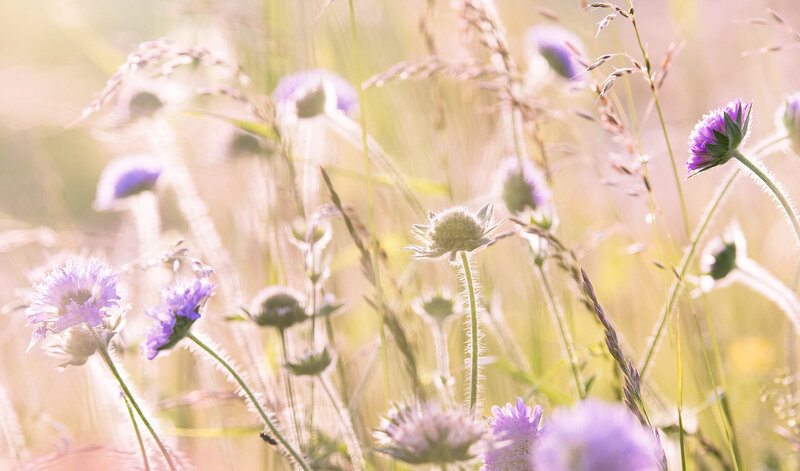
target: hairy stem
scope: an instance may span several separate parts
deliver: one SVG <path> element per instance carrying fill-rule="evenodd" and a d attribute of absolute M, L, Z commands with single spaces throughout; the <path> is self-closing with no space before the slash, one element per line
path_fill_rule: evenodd
<path fill-rule="evenodd" d="M 290 407 L 293 422 L 295 430 L 297 443 L 301 443 L 301 431 L 297 415 L 297 409 L 295 403 L 294 393 L 291 378 L 289 373 L 284 371 L 285 386 Z M 289 362 L 286 340 L 285 329 L 279 329 L 280 340 L 281 344 L 283 363 L 285 364 Z"/>
<path fill-rule="evenodd" d="M 474 413 L 477 405 L 479 365 L 479 356 L 480 352 L 479 339 L 478 312 L 476 292 L 471 269 L 469 256 L 466 251 L 459 251 L 462 268 L 464 273 L 464 283 L 468 294 L 468 298 L 470 313 L 470 373 L 469 378 L 470 384 L 469 407 L 470 413 Z"/>
<path fill-rule="evenodd" d="M 319 379 L 323 389 L 328 397 L 339 418 L 342 432 L 354 466 L 355 470 L 362 470 L 366 469 L 364 457 L 356 435 L 350 415 L 348 410 L 339 398 L 329 381 L 326 377 L 320 375 Z"/>
<path fill-rule="evenodd" d="M 125 404 L 134 429 L 134 430 L 139 448 L 142 455 L 143 463 L 145 471 L 150 471 L 149 460 L 148 462 L 147 453 L 143 441 L 134 413 L 127 396 L 124 396 Z"/>
<path fill-rule="evenodd" d="M 222 357 L 191 333 L 187 333 L 187 337 L 205 351 L 218 362 L 229 373 L 242 389 L 254 406 L 275 438 L 277 439 L 300 467 L 305 471 L 311 471 L 311 469 L 301 456 L 289 443 L 273 423 L 251 390 L 229 363 L 225 361 Z"/>

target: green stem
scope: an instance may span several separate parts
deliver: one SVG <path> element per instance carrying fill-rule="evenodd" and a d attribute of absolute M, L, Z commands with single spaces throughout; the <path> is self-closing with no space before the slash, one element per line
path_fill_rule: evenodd
<path fill-rule="evenodd" d="M 792 225 L 799 245 L 800 243 L 800 223 L 798 223 L 797 215 L 791 205 L 775 182 L 771 179 L 766 170 L 759 162 L 749 159 L 737 150 L 734 149 L 733 156 L 746 167 L 760 180 L 766 185 L 780 203 Z"/>
<path fill-rule="evenodd" d="M 284 372 L 285 384 L 291 412 L 292 418 L 297 440 L 297 444 L 301 442 L 301 432 L 297 415 L 293 390 L 291 376 L 288 372 Z M 289 359 L 288 358 L 287 348 L 285 336 L 285 329 L 279 329 L 283 361 L 284 364 L 288 363 Z"/>
<path fill-rule="evenodd" d="M 186 336 L 216 360 L 230 374 L 243 390 L 255 407 L 274 437 L 282 444 L 300 467 L 305 471 L 311 471 L 311 469 L 298 452 L 290 445 L 270 419 L 253 393 L 243 380 L 231 366 L 220 356 L 191 333 Z"/>
<path fill-rule="evenodd" d="M 676 338 L 676 343 L 677 347 L 676 352 L 677 357 L 678 379 L 678 402 L 677 407 L 679 431 L 679 439 L 681 462 L 681 467 L 682 471 L 686 471 L 685 437 L 685 430 L 684 430 L 682 413 L 683 405 L 683 387 L 684 383 L 683 374 L 682 351 L 680 324 L 680 316 L 678 315 L 675 320 Z"/>
<path fill-rule="evenodd" d="M 549 310 L 558 329 L 563 348 L 568 361 L 579 399 L 583 400 L 586 395 L 577 362 L 574 344 L 565 319 L 558 306 L 546 275 L 543 265 L 536 264 L 538 269 L 539 278 L 541 282 Z"/>
<path fill-rule="evenodd" d="M 124 397 L 127 412 L 128 411 L 135 433 L 140 451 L 142 455 L 145 471 L 150 471 L 149 460 L 148 462 L 147 453 L 143 441 L 134 413 L 127 396 Z"/>
<path fill-rule="evenodd" d="M 449 353 L 447 341 L 447 334 L 445 328 L 445 322 L 440 321 L 436 321 L 433 326 L 432 333 L 437 363 L 437 367 L 442 389 L 442 394 L 447 402 L 453 402 L 453 395 L 450 386 L 450 382 Z"/>
<path fill-rule="evenodd" d="M 177 471 L 169 453 L 152 426 L 149 422 L 134 398 L 130 390 L 122 378 L 109 353 L 106 346 L 97 336 L 93 329 L 89 328 L 94 337 L 98 347 L 98 351 L 122 389 L 125 396 L 136 411 L 138 415 L 156 443 L 163 456 L 168 466 L 171 471 Z"/>
<path fill-rule="evenodd" d="M 379 267 L 378 242 L 376 233 L 372 183 L 366 119 L 367 114 L 366 105 L 363 89 L 359 86 L 357 90 L 360 108 L 360 123 L 362 131 L 362 143 L 366 182 L 368 213 L 371 239 L 373 276 L 376 290 L 376 303 L 380 325 L 380 335 L 385 395 L 390 398 L 390 391 L 388 359 L 388 352 L 386 346 L 386 340 L 383 299 L 383 294 L 380 279 Z M 353 50 L 356 72 L 360 79 L 361 73 L 361 65 L 353 0 L 348 0 L 351 32 L 353 44 Z"/>
<path fill-rule="evenodd" d="M 470 356 L 470 386 L 469 409 L 470 413 L 474 413 L 476 409 L 478 390 L 479 358 L 479 334 L 476 293 L 471 270 L 469 256 L 466 251 L 460 251 L 459 253 L 463 271 L 464 271 L 464 281 L 468 293 L 470 313 L 470 335 L 471 339 Z"/>
<path fill-rule="evenodd" d="M 320 375 L 319 379 L 323 389 L 328 397 L 333 407 L 336 411 L 342 427 L 342 430 L 355 470 L 365 470 L 365 462 L 348 410 L 336 394 L 327 378 Z"/>

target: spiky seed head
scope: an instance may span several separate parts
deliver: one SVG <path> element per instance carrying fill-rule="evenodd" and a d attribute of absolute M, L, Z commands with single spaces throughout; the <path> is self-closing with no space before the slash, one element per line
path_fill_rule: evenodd
<path fill-rule="evenodd" d="M 476 420 L 468 412 L 458 409 L 444 408 L 439 402 L 429 401 L 396 406 L 384 417 L 374 435 L 378 444 L 377 451 L 409 464 L 436 464 L 465 463 L 471 461 L 485 449 L 487 442 L 487 432 L 484 425 Z"/>
<path fill-rule="evenodd" d="M 285 366 L 296 376 L 317 376 L 322 374 L 333 362 L 333 357 L 330 351 L 326 346 L 319 350 L 309 350 L 302 355 L 291 361 L 287 362 Z"/>
<path fill-rule="evenodd" d="M 413 252 L 412 258 L 427 258 L 434 259 L 449 253 L 452 260 L 458 251 L 472 252 L 493 242 L 494 241 L 486 236 L 495 228 L 491 225 L 493 213 L 493 207 L 490 203 L 474 214 L 464 207 L 453 207 L 439 214 L 429 212 L 429 225 L 414 225 L 414 233 L 423 245 L 418 247 L 414 245 L 404 248 Z"/>
<path fill-rule="evenodd" d="M 685 164 L 691 176 L 725 163 L 732 158 L 747 135 L 751 116 L 752 102 L 744 103 L 739 99 L 735 99 L 722 108 L 714 110 L 705 115 L 695 126 L 689 138 L 689 158 Z"/>
<path fill-rule="evenodd" d="M 800 155 L 800 91 L 788 96 L 787 96 L 778 110 L 776 120 L 778 124 L 779 132 L 787 133 L 789 146 L 795 154 Z"/>
<path fill-rule="evenodd" d="M 97 351 L 98 341 L 103 342 L 107 347 L 112 337 L 116 334 L 113 330 L 103 327 L 92 328 L 96 331 L 94 335 L 84 324 L 80 326 L 76 326 L 61 333 L 51 336 L 49 344 L 44 347 L 46 353 L 50 356 L 64 361 L 57 366 L 64 369 L 68 366 L 81 366 Z"/>
<path fill-rule="evenodd" d="M 264 327 L 274 327 L 282 330 L 304 321 L 308 317 L 301 301 L 302 297 L 301 294 L 290 288 L 282 286 L 272 286 L 263 290 L 257 294 L 253 302 L 250 313 L 254 322 L 258 325 Z"/>
<path fill-rule="evenodd" d="M 456 313 L 458 304 L 453 297 L 445 293 L 436 293 L 427 295 L 415 301 L 413 304 L 414 311 L 426 320 L 435 324 L 443 324 Z"/>

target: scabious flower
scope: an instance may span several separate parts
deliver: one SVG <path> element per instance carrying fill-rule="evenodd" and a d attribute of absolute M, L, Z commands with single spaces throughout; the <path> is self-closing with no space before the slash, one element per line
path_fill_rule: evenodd
<path fill-rule="evenodd" d="M 412 305 L 415 312 L 429 322 L 436 324 L 443 324 L 454 315 L 458 311 L 457 307 L 458 305 L 453 297 L 448 294 L 440 293 L 426 295 L 416 300 Z"/>
<path fill-rule="evenodd" d="M 500 166 L 499 176 L 502 198 L 510 213 L 517 215 L 528 209 L 535 211 L 547 206 L 552 198 L 552 194 L 545 184 L 543 176 L 529 160 L 524 160 L 520 166 L 520 159 L 515 156 L 510 156 Z"/>
<path fill-rule="evenodd" d="M 277 105 L 285 110 L 294 111 L 298 118 L 310 118 L 322 113 L 328 109 L 337 109 L 346 114 L 352 115 L 358 109 L 358 95 L 355 89 L 341 76 L 333 72 L 322 69 L 316 69 L 292 73 L 281 78 L 273 93 L 273 98 Z"/>
<path fill-rule="evenodd" d="M 109 266 L 94 258 L 72 258 L 48 273 L 37 283 L 33 286 L 34 293 L 26 310 L 28 325 L 37 325 L 32 338 L 31 345 L 37 343 L 46 337 L 48 332 L 58 333 L 76 325 L 85 324 L 90 327 L 100 326 L 109 315 L 108 309 L 119 306 L 120 296 L 118 292 L 118 275 Z"/>
<path fill-rule="evenodd" d="M 99 340 L 107 348 L 109 343 L 116 332 L 108 328 L 93 328 L 94 334 L 85 326 L 76 326 L 59 335 L 52 336 L 48 339 L 50 343 L 44 346 L 45 352 L 50 356 L 58 359 L 62 361 L 57 367 L 64 368 L 71 366 L 79 366 L 84 364 L 97 350 Z"/>
<path fill-rule="evenodd" d="M 779 129 L 783 127 L 783 131 L 788 135 L 788 140 L 789 146 L 796 154 L 800 155 L 800 91 L 788 96 L 779 109 L 776 117 Z"/>
<path fill-rule="evenodd" d="M 317 376 L 323 373 L 333 362 L 333 356 L 326 346 L 319 350 L 309 350 L 304 353 L 293 360 L 287 362 L 285 366 L 296 376 Z"/>
<path fill-rule="evenodd" d="M 700 259 L 700 267 L 702 274 L 709 277 L 714 281 L 722 280 L 736 268 L 739 261 L 746 258 L 746 240 L 741 230 L 737 224 L 731 224 L 722 235 L 711 240 L 704 251 Z"/>
<path fill-rule="evenodd" d="M 290 288 L 282 286 L 272 286 L 263 290 L 257 294 L 251 307 L 250 314 L 252 320 L 262 327 L 266 326 L 281 329 L 286 329 L 307 319 L 307 314 L 301 302 L 302 295 L 294 290 Z"/>
<path fill-rule="evenodd" d="M 689 149 L 690 157 L 685 164 L 691 176 L 727 162 L 737 151 L 740 145 L 746 137 L 750 121 L 752 102 L 744 103 L 739 99 L 735 99 L 722 108 L 714 110 L 704 116 L 695 126 L 689 138 Z"/>
<path fill-rule="evenodd" d="M 472 214 L 468 209 L 461 207 L 451 208 L 439 214 L 429 212 L 429 225 L 414 224 L 413 232 L 423 245 L 422 246 L 412 245 L 404 248 L 413 252 L 412 258 L 420 259 L 425 258 L 436 259 L 448 253 L 453 260 L 457 252 L 462 251 L 471 252 L 490 244 L 494 240 L 486 236 L 497 226 L 491 226 L 493 213 L 493 207 L 490 203 L 479 210 L 477 214 Z"/>
<path fill-rule="evenodd" d="M 522 398 L 518 398 L 515 405 L 507 404 L 502 408 L 495 406 L 491 408 L 494 418 L 490 419 L 490 429 L 492 436 L 492 444 L 483 455 L 484 471 L 518 471 L 533 470 L 533 455 L 534 443 L 541 433 L 539 427 L 543 409 L 539 406 L 532 410 Z"/>
<path fill-rule="evenodd" d="M 543 58 L 554 72 L 566 79 L 574 81 L 579 81 L 584 68 L 579 61 L 579 57 L 575 50 L 582 51 L 583 47 L 580 39 L 568 30 L 554 25 L 539 25 L 531 28 L 525 33 L 524 44 L 529 57 L 537 54 Z"/>
<path fill-rule="evenodd" d="M 147 310 L 146 314 L 158 322 L 147 332 L 145 341 L 142 345 L 142 349 L 147 358 L 151 360 L 155 358 L 159 352 L 173 348 L 179 341 L 185 337 L 196 320 L 200 318 L 200 311 L 212 293 L 215 286 L 210 280 L 204 277 L 197 277 L 167 287 L 162 290 L 162 304 Z"/>
<path fill-rule="evenodd" d="M 659 444 L 651 431 L 641 425 L 637 419 L 621 404 L 612 404 L 594 400 L 586 400 L 577 404 L 570 409 L 565 408 L 557 409 L 545 427 L 534 449 L 534 469 L 552 471 L 659 471 Z"/>
<path fill-rule="evenodd" d="M 97 210 L 104 211 L 114 208 L 122 199 L 147 191 L 152 191 L 163 171 L 163 165 L 159 159 L 148 155 L 123 155 L 115 158 L 108 163 L 101 174 L 97 188 L 96 199 L 94 205 Z"/>
<path fill-rule="evenodd" d="M 473 460 L 486 447 L 487 433 L 483 426 L 464 411 L 453 409 L 445 409 L 438 402 L 431 401 L 398 406 L 391 410 L 382 421 L 375 435 L 378 445 L 377 451 L 409 464 L 440 464 L 461 463 Z"/>

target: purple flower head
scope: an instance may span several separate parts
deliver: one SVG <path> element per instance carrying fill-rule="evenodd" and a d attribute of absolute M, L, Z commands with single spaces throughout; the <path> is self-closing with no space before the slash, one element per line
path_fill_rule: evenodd
<path fill-rule="evenodd" d="M 527 209 L 536 210 L 548 204 L 552 198 L 552 194 L 545 184 L 543 176 L 530 161 L 524 160 L 521 166 L 518 158 L 513 156 L 508 158 L 502 163 L 500 171 L 500 181 L 503 201 L 511 214 L 518 215 Z"/>
<path fill-rule="evenodd" d="M 273 93 L 273 100 L 281 107 L 288 107 L 294 110 L 299 118 L 306 118 L 315 116 L 323 112 L 330 102 L 331 108 L 335 108 L 349 115 L 355 113 L 358 108 L 358 95 L 356 90 L 341 76 L 324 68 L 292 73 L 281 78 Z"/>
<path fill-rule="evenodd" d="M 169 286 L 162 290 L 162 304 L 146 311 L 147 315 L 158 321 L 147 333 L 142 349 L 148 359 L 153 360 L 160 351 L 171 349 L 183 338 L 188 334 L 189 330 L 195 321 L 200 318 L 200 311 L 215 287 L 206 277 L 197 278 Z"/>
<path fill-rule="evenodd" d="M 575 50 L 582 51 L 583 47 L 579 38 L 566 29 L 551 25 L 539 25 L 531 28 L 526 32 L 524 41 L 527 50 L 536 53 L 546 60 L 548 64 L 557 74 L 566 79 L 580 82 L 584 69 Z"/>
<path fill-rule="evenodd" d="M 659 471 L 659 444 L 651 431 L 641 425 L 635 417 L 621 404 L 613 404 L 595 400 L 586 400 L 577 404 L 570 409 L 562 408 L 556 410 L 543 430 L 534 450 L 534 468 L 549 471 Z"/>
<path fill-rule="evenodd" d="M 779 128 L 783 127 L 789 138 L 789 142 L 790 146 L 794 152 L 800 154 L 800 91 L 788 96 L 787 96 L 779 110 L 777 115 Z"/>
<path fill-rule="evenodd" d="M 37 283 L 33 287 L 34 293 L 26 312 L 28 325 L 38 325 L 33 335 L 31 345 L 44 339 L 48 332 L 57 333 L 74 326 L 85 323 L 91 327 L 100 326 L 108 315 L 107 309 L 118 306 L 120 298 L 117 285 L 119 274 L 112 271 L 111 267 L 93 258 L 85 259 L 68 259 L 63 266 L 59 266 L 49 272 Z"/>
<path fill-rule="evenodd" d="M 147 155 L 123 155 L 115 158 L 108 163 L 101 174 L 98 184 L 95 205 L 96 209 L 102 211 L 112 209 L 120 200 L 136 194 L 153 189 L 163 170 L 163 164 L 157 159 Z"/>
<path fill-rule="evenodd" d="M 743 103 L 740 99 L 736 99 L 722 108 L 714 110 L 707 114 L 695 126 L 689 138 L 689 147 L 690 157 L 685 164 L 691 176 L 727 162 L 734 154 L 739 146 L 746 137 L 750 121 L 752 102 Z"/>
<path fill-rule="evenodd" d="M 534 443 L 541 433 L 539 427 L 543 409 L 539 405 L 533 410 L 527 406 L 522 398 L 518 398 L 515 406 L 509 403 L 503 408 L 495 406 L 491 409 L 494 417 L 490 419 L 490 428 L 493 444 L 483 455 L 484 471 L 518 471 L 533 470 L 533 451 Z"/>

